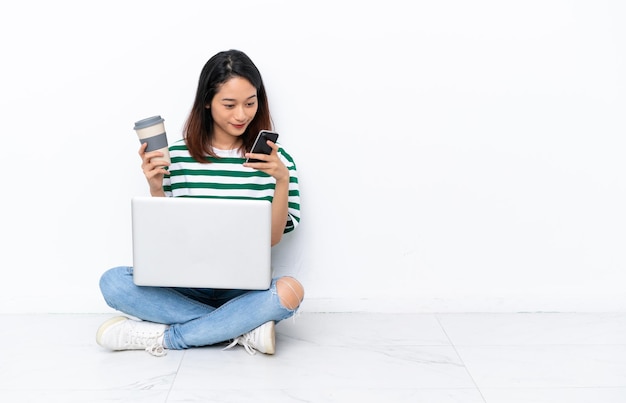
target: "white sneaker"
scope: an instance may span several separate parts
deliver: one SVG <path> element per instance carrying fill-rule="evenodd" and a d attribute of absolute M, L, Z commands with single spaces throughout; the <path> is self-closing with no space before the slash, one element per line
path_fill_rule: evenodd
<path fill-rule="evenodd" d="M 228 349 L 238 344 L 243 346 L 249 354 L 254 355 L 258 351 L 265 354 L 275 354 L 275 325 L 274 321 L 270 321 L 255 329 L 236 338 L 226 347 L 223 349 Z"/>
<path fill-rule="evenodd" d="M 99 328 L 96 335 L 96 341 L 100 346 L 114 350 L 121 350 L 144 349 L 151 354 L 157 356 L 163 356 L 167 354 L 166 350 L 163 346 L 163 339 L 164 331 L 169 327 L 166 325 L 144 321 L 133 320 L 123 316 L 119 316 L 110 319 L 103 323 Z"/>

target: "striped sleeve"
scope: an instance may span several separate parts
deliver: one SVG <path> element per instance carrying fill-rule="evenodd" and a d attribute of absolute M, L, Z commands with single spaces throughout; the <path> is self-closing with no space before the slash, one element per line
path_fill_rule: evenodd
<path fill-rule="evenodd" d="M 289 170 L 290 176 L 290 180 L 288 202 L 288 217 L 284 233 L 292 232 L 296 228 L 300 221 L 300 197 L 298 177 L 296 165 L 292 157 L 281 147 L 279 151 L 281 159 L 285 164 Z"/>

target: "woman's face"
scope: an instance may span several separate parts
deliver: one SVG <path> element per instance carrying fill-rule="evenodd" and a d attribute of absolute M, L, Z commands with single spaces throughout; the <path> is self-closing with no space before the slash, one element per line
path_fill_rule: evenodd
<path fill-rule="evenodd" d="M 241 77 L 233 77 L 221 85 L 218 91 L 213 98 L 210 105 L 207 105 L 213 118 L 213 146 L 219 148 L 228 149 L 237 148 L 240 144 L 240 137 L 253 119 L 258 109 L 257 89 L 246 79 Z"/>

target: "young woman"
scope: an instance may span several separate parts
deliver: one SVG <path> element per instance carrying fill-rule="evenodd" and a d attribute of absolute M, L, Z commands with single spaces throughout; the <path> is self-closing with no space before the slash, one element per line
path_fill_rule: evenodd
<path fill-rule="evenodd" d="M 300 201 L 296 166 L 290 155 L 280 146 L 268 141 L 272 151 L 270 155 L 250 153 L 256 134 L 262 129 L 272 130 L 272 122 L 265 89 L 260 72 L 248 56 L 237 49 L 218 53 L 209 59 L 201 72 L 194 104 L 186 122 L 182 139 L 170 146 L 171 165 L 165 170 L 159 151 L 145 152 L 146 143 L 139 150 L 143 171 L 147 179 L 151 195 L 155 197 L 200 197 L 253 198 L 270 200 L 272 204 L 271 246 L 280 242 L 282 235 L 296 229 L 300 219 Z M 97 329 L 96 340 L 99 345 L 112 350 L 144 349 L 154 355 L 161 356 L 169 349 L 183 349 L 231 341 L 229 348 L 240 343 L 251 355 L 257 351 L 272 355 L 275 350 L 274 324 L 295 314 L 304 297 L 304 288 L 295 278 L 288 276 L 273 279 L 269 289 L 262 291 L 134 286 L 132 267 L 116 267 L 105 272 L 100 279 L 100 286 L 104 299 L 110 307 L 141 320 L 120 316 L 107 320 Z M 257 158 L 259 162 L 245 163 L 246 157 Z"/>

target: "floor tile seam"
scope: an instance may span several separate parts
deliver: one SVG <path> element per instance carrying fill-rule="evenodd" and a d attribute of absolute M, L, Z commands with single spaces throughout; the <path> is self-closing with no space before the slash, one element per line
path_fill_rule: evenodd
<path fill-rule="evenodd" d="M 469 377 L 476 390 L 480 396 L 484 403 L 487 402 L 481 390 L 481 389 L 476 380 L 470 371 L 464 360 L 451 339 L 441 321 L 438 315 L 434 315 L 435 319 L 439 325 L 441 329 L 454 351 L 456 355 L 460 361 L 465 371 Z"/>
<path fill-rule="evenodd" d="M 166 399 L 165 402 L 167 402 L 171 393 L 174 390 L 178 376 L 183 365 L 187 352 L 185 349 L 182 353 L 181 357 L 176 368 L 174 377 L 169 385 L 167 389 Z"/>

